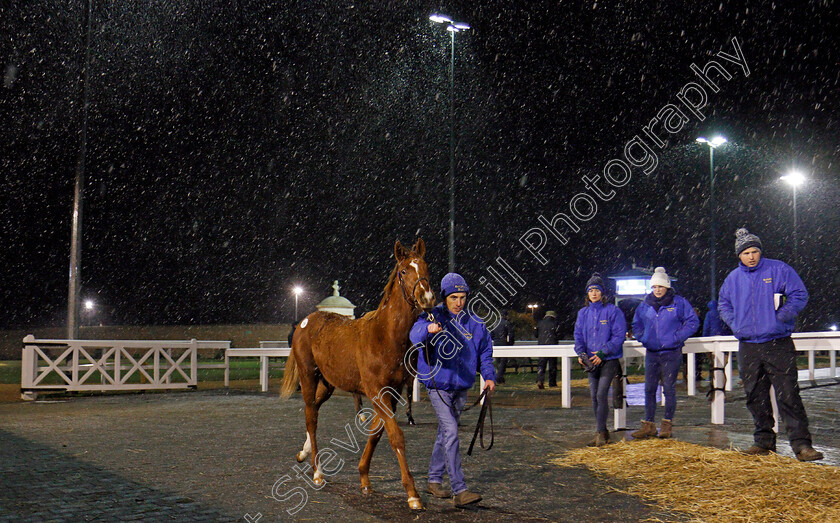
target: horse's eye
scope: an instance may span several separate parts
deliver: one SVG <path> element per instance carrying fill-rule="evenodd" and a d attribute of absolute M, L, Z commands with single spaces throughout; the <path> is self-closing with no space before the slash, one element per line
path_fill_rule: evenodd
<path fill-rule="evenodd" d="M 402 271 L 401 269 L 401 274 L 405 275 L 406 274 L 406 270 L 404 268 Z"/>

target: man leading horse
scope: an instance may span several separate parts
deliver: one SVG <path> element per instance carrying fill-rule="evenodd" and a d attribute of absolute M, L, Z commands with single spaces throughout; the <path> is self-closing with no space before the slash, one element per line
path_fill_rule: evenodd
<path fill-rule="evenodd" d="M 428 473 L 428 492 L 439 498 L 448 498 L 452 494 L 443 487 L 443 475 L 448 473 L 455 506 L 461 507 L 477 503 L 483 498 L 478 494 L 467 490 L 459 453 L 458 423 L 467 399 L 467 392 L 474 385 L 476 373 L 479 369 L 489 394 L 495 390 L 495 371 L 492 358 L 492 343 L 490 334 L 482 321 L 465 309 L 469 288 L 463 277 L 455 273 L 449 273 L 441 281 L 441 293 L 445 301 L 432 309 L 431 314 L 421 314 L 409 333 L 413 348 L 418 347 L 420 351 L 417 370 L 419 379 L 426 387 L 439 424 Z"/>

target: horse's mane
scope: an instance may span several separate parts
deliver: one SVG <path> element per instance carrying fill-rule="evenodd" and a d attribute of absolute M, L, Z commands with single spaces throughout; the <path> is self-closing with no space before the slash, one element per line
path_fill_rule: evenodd
<path fill-rule="evenodd" d="M 381 309 L 387 302 L 389 298 L 397 279 L 397 271 L 400 263 L 396 263 L 389 276 L 386 284 L 383 290 L 383 296 L 381 300 L 377 310 Z"/>

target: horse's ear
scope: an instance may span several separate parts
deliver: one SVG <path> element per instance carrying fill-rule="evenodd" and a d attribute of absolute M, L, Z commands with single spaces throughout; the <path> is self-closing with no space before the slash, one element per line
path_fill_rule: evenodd
<path fill-rule="evenodd" d="M 400 262 L 408 257 L 409 253 L 401 244 L 398 239 L 395 243 L 395 257 L 398 262 Z"/>
<path fill-rule="evenodd" d="M 415 245 L 412 249 L 417 255 L 418 257 L 423 258 L 426 250 L 425 248 L 425 244 L 422 238 L 418 238 L 418 239 Z"/>

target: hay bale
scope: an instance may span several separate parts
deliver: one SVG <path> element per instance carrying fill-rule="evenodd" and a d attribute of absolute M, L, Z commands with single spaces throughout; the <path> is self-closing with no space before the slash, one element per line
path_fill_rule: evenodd
<path fill-rule="evenodd" d="M 798 462 L 794 459 L 772 454 L 768 456 L 748 456 L 735 451 L 728 451 L 672 440 L 653 439 L 620 443 L 604 447 L 573 450 L 550 462 L 563 467 L 585 466 L 594 471 L 627 481 L 626 488 L 617 490 L 646 499 L 667 510 L 679 511 L 696 517 L 698 521 L 769 522 L 813 522 L 840 521 L 840 472 L 838 468 Z"/>

